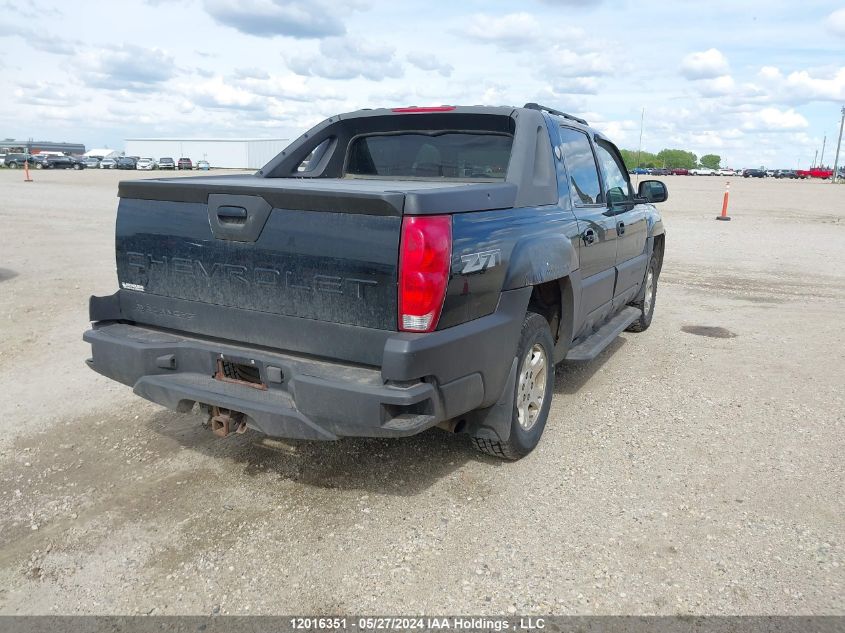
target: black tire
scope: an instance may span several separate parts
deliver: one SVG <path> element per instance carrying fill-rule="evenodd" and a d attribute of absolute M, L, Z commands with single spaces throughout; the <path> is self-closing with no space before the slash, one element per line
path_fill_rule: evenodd
<path fill-rule="evenodd" d="M 73 167 L 74 170 L 81 170 L 82 168 L 82 166 L 78 164 L 74 164 Z"/>
<path fill-rule="evenodd" d="M 18 164 L 15 162 L 12 162 L 8 163 L 7 167 L 11 169 L 16 169 L 18 168 Z"/>
<path fill-rule="evenodd" d="M 35 169 L 43 169 L 44 167 L 44 166 L 41 162 L 35 164 Z"/>
<path fill-rule="evenodd" d="M 659 274 L 659 266 L 657 253 L 653 253 L 650 259 L 645 275 L 643 283 L 643 297 L 630 304 L 640 310 L 640 317 L 629 326 L 626 331 L 637 332 L 643 332 L 650 326 L 653 317 L 656 301 L 657 289 L 657 285 Z"/>
<path fill-rule="evenodd" d="M 472 438 L 476 449 L 486 454 L 506 460 L 517 460 L 529 454 L 539 443 L 547 421 L 554 390 L 554 344 L 548 322 L 544 316 L 528 311 L 524 319 L 517 349 L 517 376 L 513 401 L 510 436 L 506 442 L 474 437 Z M 544 361 L 537 374 L 533 374 L 527 366 L 533 361 L 539 362 Z M 538 403 L 536 396 L 542 392 L 542 396 Z M 537 384 L 541 380 L 546 381 L 541 385 Z"/>

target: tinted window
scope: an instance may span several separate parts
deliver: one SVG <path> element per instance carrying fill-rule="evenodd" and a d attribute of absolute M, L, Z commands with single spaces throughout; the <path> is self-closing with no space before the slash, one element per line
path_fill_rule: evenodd
<path fill-rule="evenodd" d="M 322 159 L 333 140 L 333 138 L 327 138 L 316 146 L 297 167 L 296 172 L 310 172 L 314 170 Z"/>
<path fill-rule="evenodd" d="M 605 199 L 613 205 L 621 204 L 631 199 L 629 182 L 626 176 L 626 172 L 618 161 L 616 157 L 601 141 L 596 144 L 596 154 L 601 167 L 605 182 Z M 655 170 L 655 172 L 661 172 L 666 170 Z"/>
<path fill-rule="evenodd" d="M 570 180 L 570 190 L 573 204 L 580 206 L 601 203 L 602 199 L 596 162 L 587 136 L 582 132 L 569 128 L 560 128 L 562 150 L 565 164 Z"/>
<path fill-rule="evenodd" d="M 436 134 L 409 133 L 363 136 L 356 138 L 350 145 L 345 174 L 356 176 L 413 177 L 432 179 L 448 178 L 461 179 L 505 179 L 513 138 L 508 135 L 471 133 L 467 132 L 445 132 Z"/>

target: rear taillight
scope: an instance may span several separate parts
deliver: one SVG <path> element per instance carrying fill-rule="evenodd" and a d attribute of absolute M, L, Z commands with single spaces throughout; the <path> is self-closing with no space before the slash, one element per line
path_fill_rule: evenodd
<path fill-rule="evenodd" d="M 398 305 L 399 309 L 399 331 L 428 332 L 435 330 L 442 308 L 449 276 L 451 253 L 451 216 L 404 216 L 402 226 L 399 261 Z"/>

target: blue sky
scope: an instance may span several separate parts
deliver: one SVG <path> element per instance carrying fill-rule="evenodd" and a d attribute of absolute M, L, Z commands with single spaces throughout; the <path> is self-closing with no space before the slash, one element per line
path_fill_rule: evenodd
<path fill-rule="evenodd" d="M 0 41 L 5 54 L 0 60 L 0 137 L 79 141 L 89 146 L 122 147 L 124 138 L 150 136 L 293 137 L 329 115 L 365 107 L 441 104 L 515 104 L 536 101 L 583 116 L 624 147 L 637 148 L 641 110 L 645 108 L 644 148 L 653 151 L 668 147 L 722 155 L 725 166 L 807 167 L 827 134 L 826 162 L 832 162 L 840 108 L 845 102 L 845 3 L 815 1 L 559 0 L 432 2 L 296 0 L 206 0 L 60 3 L 0 0 Z"/>

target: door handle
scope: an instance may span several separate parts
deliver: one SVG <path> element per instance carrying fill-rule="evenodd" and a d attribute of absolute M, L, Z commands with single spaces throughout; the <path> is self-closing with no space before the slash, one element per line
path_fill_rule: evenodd
<path fill-rule="evenodd" d="M 588 228 L 583 232 L 582 237 L 584 241 L 586 246 L 592 245 L 596 241 L 597 235 L 594 229 Z"/>
<path fill-rule="evenodd" d="M 625 225 L 623 221 L 619 221 L 617 224 L 617 234 L 622 236 L 625 232 Z"/>
<path fill-rule="evenodd" d="M 243 224 L 247 218 L 247 211 L 245 208 L 236 206 L 220 206 L 217 210 L 217 216 L 221 222 Z"/>

